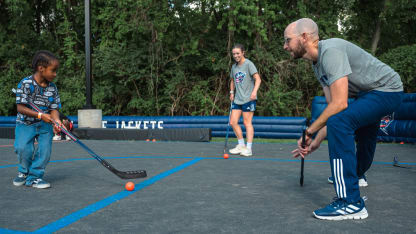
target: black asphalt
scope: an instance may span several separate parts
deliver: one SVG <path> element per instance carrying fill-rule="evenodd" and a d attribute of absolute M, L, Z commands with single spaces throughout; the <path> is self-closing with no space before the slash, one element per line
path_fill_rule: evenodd
<path fill-rule="evenodd" d="M 57 232 L 62 233 L 416 233 L 416 145 L 406 144 L 378 144 L 374 162 L 367 174 L 369 186 L 361 189 L 362 195 L 369 197 L 365 204 L 370 215 L 366 220 L 322 221 L 313 217 L 312 212 L 330 203 L 335 194 L 332 185 L 326 181 L 330 173 L 327 144 L 323 146 L 305 160 L 305 179 L 303 187 L 299 187 L 300 161 L 292 158 L 290 152 L 295 147 L 294 143 L 272 143 L 254 144 L 254 156 L 249 158 L 231 155 L 229 159 L 222 159 L 223 143 L 164 142 L 89 140 L 82 141 L 119 170 L 147 170 L 148 178 L 131 180 L 137 185 L 133 192 L 124 190 L 125 180 L 121 180 L 101 165 L 82 148 L 72 142 L 54 142 L 51 161 L 48 165 L 44 179 L 52 184 L 52 188 L 43 190 L 27 187 L 15 187 L 11 182 L 17 174 L 17 159 L 12 146 L 14 140 L 0 139 L 0 233 L 36 232 L 43 233 Z M 404 168 L 391 166 L 395 155 L 398 159 Z"/>

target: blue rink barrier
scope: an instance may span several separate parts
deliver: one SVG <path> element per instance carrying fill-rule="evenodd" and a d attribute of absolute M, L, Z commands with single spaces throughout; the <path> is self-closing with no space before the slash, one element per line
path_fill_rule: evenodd
<path fill-rule="evenodd" d="M 384 117 L 380 122 L 380 128 L 378 132 L 378 140 L 384 142 L 405 142 L 416 143 L 416 93 L 405 93 L 403 100 L 397 111 L 396 111 L 390 115 Z M 318 118 L 322 111 L 326 108 L 327 104 L 325 98 L 321 96 L 317 96 L 313 98 L 312 107 L 312 116 L 311 120 L 312 122 Z M 353 99 L 349 99 L 348 102 L 354 101 Z"/>
<path fill-rule="evenodd" d="M 224 137 L 226 134 L 226 130 L 228 122 L 228 116 L 103 116 L 102 123 L 102 128 L 146 129 L 162 129 L 185 128 L 209 128 L 212 132 L 212 137 Z M 306 123 L 306 118 L 302 117 L 270 117 L 254 116 L 253 121 L 253 125 L 255 132 L 255 137 L 264 138 L 298 139 L 301 135 L 302 130 Z M 14 127 L 16 116 L 4 117 L 0 117 L 0 127 Z M 76 129 L 78 126 L 78 120 L 77 116 L 67 116 L 73 123 Z M 241 118 L 239 123 L 243 130 L 244 133 L 246 131 Z M 230 137 L 235 136 L 230 126 Z"/>

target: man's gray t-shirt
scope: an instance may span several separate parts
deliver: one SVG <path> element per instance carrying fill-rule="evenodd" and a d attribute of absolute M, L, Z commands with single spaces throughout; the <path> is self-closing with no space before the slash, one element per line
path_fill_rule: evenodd
<path fill-rule="evenodd" d="M 236 91 L 235 89 L 234 103 L 241 105 L 251 101 L 250 97 L 253 90 L 255 82 L 254 83 L 253 75 L 258 72 L 254 64 L 250 60 L 246 58 L 242 65 L 234 64 L 231 69 L 230 77 L 233 78 Z"/>
<path fill-rule="evenodd" d="M 312 66 L 315 74 L 322 86 L 329 86 L 338 79 L 347 76 L 349 88 L 348 89 L 349 97 L 356 97 L 358 92 L 376 90 L 386 92 L 396 92 L 403 91 L 403 86 L 399 74 L 390 67 L 379 60 L 364 50 L 354 44 L 342 39 L 335 38 L 331 39 L 319 41 L 318 48 L 318 61 Z"/>

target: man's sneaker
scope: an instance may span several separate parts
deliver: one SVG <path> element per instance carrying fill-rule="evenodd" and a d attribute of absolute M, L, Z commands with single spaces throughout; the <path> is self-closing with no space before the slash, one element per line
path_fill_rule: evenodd
<path fill-rule="evenodd" d="M 50 186 L 51 188 L 50 183 L 49 183 L 43 180 L 38 178 L 39 179 L 32 180 L 34 181 L 26 182 L 26 186 L 42 189 L 49 188 Z"/>
<path fill-rule="evenodd" d="M 246 147 L 242 145 L 238 145 L 234 148 L 229 150 L 230 154 L 240 154 Z"/>
<path fill-rule="evenodd" d="M 246 148 L 245 148 L 241 151 L 240 156 L 243 156 L 248 157 L 252 156 L 252 149 Z"/>
<path fill-rule="evenodd" d="M 349 204 L 344 200 L 336 197 L 336 200 L 324 208 L 317 210 L 313 212 L 314 216 L 319 219 L 330 220 L 334 220 L 357 219 L 364 219 L 368 217 L 368 213 L 365 207 L 364 201 L 361 197 L 358 202 Z"/>
<path fill-rule="evenodd" d="M 359 178 L 359 187 L 367 187 L 368 185 L 367 179 L 366 178 L 364 174 L 363 176 Z M 328 177 L 328 181 L 329 183 L 333 184 L 334 178 L 331 176 L 332 177 Z"/>
<path fill-rule="evenodd" d="M 20 186 L 24 184 L 25 184 L 27 176 L 26 174 L 19 172 L 17 177 L 13 180 L 13 184 L 16 186 Z"/>

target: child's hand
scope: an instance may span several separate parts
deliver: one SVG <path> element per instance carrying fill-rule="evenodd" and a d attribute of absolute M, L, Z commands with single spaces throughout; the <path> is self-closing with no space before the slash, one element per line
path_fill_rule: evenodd
<path fill-rule="evenodd" d="M 53 124 L 53 119 L 51 115 L 49 114 L 43 113 L 41 116 L 41 120 L 47 123 L 52 124 Z"/>
<path fill-rule="evenodd" d="M 56 135 L 58 133 L 61 132 L 61 128 L 62 124 L 60 120 L 55 120 L 55 122 L 53 124 L 53 130 Z"/>
<path fill-rule="evenodd" d="M 70 121 L 66 119 L 63 119 L 62 122 L 62 126 L 60 127 L 62 127 L 66 130 L 70 130 Z"/>

